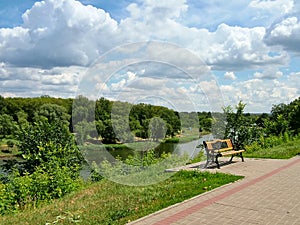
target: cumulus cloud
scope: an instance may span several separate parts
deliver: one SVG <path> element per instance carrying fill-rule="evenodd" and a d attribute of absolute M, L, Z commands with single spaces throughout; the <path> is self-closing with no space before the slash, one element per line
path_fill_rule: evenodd
<path fill-rule="evenodd" d="M 127 9 L 131 14 L 133 19 L 140 19 L 145 21 L 156 20 L 162 20 L 176 18 L 180 17 L 182 14 L 188 10 L 187 0 L 171 0 L 167 1 L 155 0 L 143 0 L 145 1 L 140 1 L 143 5 L 139 6 L 135 3 L 130 4 L 127 8 Z"/>
<path fill-rule="evenodd" d="M 227 79 L 232 80 L 236 80 L 237 78 L 234 72 L 227 72 L 224 74 L 224 78 Z"/>
<path fill-rule="evenodd" d="M 279 70 L 280 66 L 287 65 L 290 51 L 300 53 L 300 22 L 295 10 L 299 5 L 291 0 L 283 0 L 273 1 L 269 0 L 235 1 L 228 3 L 222 8 L 224 1 L 216 0 L 211 1 L 206 4 L 218 8 L 220 17 L 212 23 L 218 24 L 211 29 L 200 27 L 205 20 L 209 20 L 216 16 L 216 12 L 207 17 L 213 8 L 208 10 L 197 1 L 177 0 L 164 1 L 160 0 L 138 0 L 128 5 L 127 9 L 129 16 L 117 22 L 106 11 L 90 6 L 86 6 L 75 0 L 45 0 L 36 3 L 22 15 L 23 23 L 17 27 L 0 29 L 0 87 L 7 96 L 18 89 L 20 95 L 24 96 L 47 93 L 52 95 L 67 96 L 75 91 L 79 81 L 79 75 L 100 56 L 110 50 L 120 45 L 142 41 L 148 41 L 152 40 L 173 43 L 189 50 L 198 56 L 213 70 L 228 71 L 224 74 L 224 78 L 232 80 L 236 86 L 221 86 L 230 102 L 234 102 L 240 98 L 253 105 L 260 104 L 262 111 L 266 111 L 264 98 L 270 98 L 270 102 L 284 99 L 278 95 L 285 95 L 288 99 L 298 93 L 297 88 L 287 83 L 275 83 L 284 76 Z M 157 90 L 157 94 L 169 94 L 176 91 L 176 98 L 180 99 L 180 94 L 193 95 L 197 98 L 200 93 L 206 93 L 217 99 L 220 95 L 214 96 L 213 88 L 218 86 L 214 81 L 208 80 L 194 86 L 186 86 L 181 80 L 187 79 L 189 75 L 175 66 L 169 65 L 162 62 L 134 64 L 134 60 L 130 57 L 128 71 L 124 70 L 119 79 L 106 83 L 108 77 L 118 69 L 117 65 L 125 65 L 117 60 L 120 55 L 116 55 L 115 59 L 103 66 L 115 69 L 106 74 L 99 73 L 100 78 L 91 77 L 97 90 L 101 87 L 103 92 L 108 93 L 113 90 L 121 89 L 130 96 L 134 94 L 142 96 L 143 92 Z M 164 49 L 161 45 L 146 53 L 151 57 L 155 57 L 167 61 L 177 60 L 179 66 L 185 63 L 194 66 L 201 60 L 190 61 L 186 54 L 175 51 L 171 54 L 165 54 Z M 280 16 L 284 18 L 275 23 L 268 29 L 262 26 L 254 26 L 251 19 L 254 15 L 257 21 L 269 16 L 268 21 Z M 254 69 L 258 71 L 253 75 L 254 79 L 242 82 L 237 82 L 237 70 Z M 193 4 L 199 4 L 198 10 L 206 9 L 202 12 L 197 12 L 200 16 L 193 19 L 199 26 L 190 26 L 189 22 L 183 22 L 194 10 L 188 7 Z M 290 81 L 299 82 L 299 74 L 295 73 L 289 76 Z M 246 19 L 252 24 L 248 27 L 244 26 Z M 241 15 L 241 21 L 236 20 Z M 275 86 L 280 89 L 275 90 Z"/>
<path fill-rule="evenodd" d="M 267 47 L 263 40 L 265 33 L 265 28 L 261 27 L 248 28 L 236 27 L 232 27 L 225 24 L 221 24 L 215 32 L 211 34 L 212 42 L 207 53 L 209 56 L 208 60 L 209 65 L 212 65 L 213 69 L 221 70 L 228 69 L 237 70 L 241 70 L 247 68 L 255 68 L 266 65 L 274 65 L 285 64 L 287 59 L 287 55 L 282 52 L 278 52 L 278 55 L 270 56 L 271 49 Z"/>
<path fill-rule="evenodd" d="M 249 6 L 254 8 L 257 9 L 271 12 L 273 14 L 278 15 L 276 16 L 284 15 L 291 12 L 293 10 L 294 6 L 294 1 L 292 0 L 275 0 L 277 1 L 271 0 L 252 0 L 249 4 Z"/>
<path fill-rule="evenodd" d="M 254 78 L 265 79 L 277 79 L 283 76 L 283 74 L 280 70 L 279 72 L 276 68 L 269 68 L 267 69 L 262 72 L 255 72 L 254 74 Z"/>
<path fill-rule="evenodd" d="M 82 67 L 78 67 L 72 66 L 73 67 L 63 68 L 57 67 L 50 69 L 45 69 L 26 67 L 19 68 L 17 67 L 5 67 L 5 69 L 0 70 L 0 81 L 1 79 L 3 70 L 5 70 L 6 77 L 0 83 L 1 95 L 6 96 L 10 96 L 15 95 L 12 93 L 18 93 L 17 96 L 27 97 L 45 95 L 45 94 L 50 95 L 56 97 L 74 97 L 76 92 L 76 88 L 79 82 L 80 76 L 86 71 Z"/>
<path fill-rule="evenodd" d="M 235 70 L 260 66 L 279 64 L 287 58 L 285 54 L 280 52 L 275 56 L 270 56 L 271 49 L 264 44 L 265 29 L 261 27 L 248 28 L 234 27 L 224 24 L 219 25 L 215 31 L 211 32 L 206 29 L 185 26 L 180 21 L 181 16 L 185 14 L 188 8 L 186 0 L 174 0 L 170 1 L 150 0 L 130 4 L 127 9 L 130 13 L 130 17 L 121 20 L 119 24 L 105 11 L 91 6 L 84 6 L 80 2 L 72 0 L 47 0 L 34 3 L 34 6 L 23 14 L 23 23 L 20 27 L 0 29 L 0 61 L 19 66 L 30 66 L 48 68 L 59 66 L 67 66 L 74 65 L 87 66 L 105 52 L 121 44 L 142 41 L 157 40 L 171 42 L 192 50 L 214 69 L 220 70 L 225 68 Z"/>
<path fill-rule="evenodd" d="M 300 22 L 298 17 L 294 16 L 293 17 L 289 17 L 284 19 L 278 23 L 274 24 L 269 30 L 266 35 L 265 39 L 267 44 L 272 45 L 279 45 L 283 47 L 286 50 L 298 53 L 299 55 L 300 51 Z"/>
<path fill-rule="evenodd" d="M 291 85 L 290 80 L 295 79 L 294 74 L 291 75 L 289 80 L 281 81 L 277 79 L 270 79 L 264 80 L 256 78 L 240 82 L 236 82 L 232 85 L 221 85 L 220 88 L 223 94 L 226 105 L 230 105 L 234 106 L 241 100 L 247 104 L 246 111 L 259 113 L 264 112 L 270 112 L 272 105 L 277 104 L 290 102 L 299 96 L 299 89 L 296 84 Z"/>
<path fill-rule="evenodd" d="M 12 64 L 19 66 L 31 66 L 48 67 L 78 65 L 85 66 L 92 62 L 98 56 L 114 46 L 115 43 L 113 38 L 118 36 L 116 32 L 117 28 L 117 22 L 112 19 L 109 14 L 102 10 L 91 6 L 83 6 L 80 2 L 72 0 L 64 0 L 60 1 L 54 0 L 44 0 L 46 1 L 36 2 L 33 7 L 25 12 L 22 17 L 24 22 L 22 26 L 11 29 L 0 29 L 0 60 Z"/>

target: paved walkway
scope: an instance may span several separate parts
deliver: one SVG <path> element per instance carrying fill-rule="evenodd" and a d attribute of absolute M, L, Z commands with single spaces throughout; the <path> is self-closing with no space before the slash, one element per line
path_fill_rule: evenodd
<path fill-rule="evenodd" d="M 214 169 L 208 169 L 213 172 L 217 171 L 245 176 L 245 178 L 234 183 L 226 185 L 160 211 L 130 223 L 132 225 L 162 225 L 175 224 L 179 225 L 228 224 L 300 224 L 300 157 L 295 157 L 289 160 L 249 159 L 245 159 L 244 163 L 238 159 L 231 164 L 222 166 L 220 170 Z"/>

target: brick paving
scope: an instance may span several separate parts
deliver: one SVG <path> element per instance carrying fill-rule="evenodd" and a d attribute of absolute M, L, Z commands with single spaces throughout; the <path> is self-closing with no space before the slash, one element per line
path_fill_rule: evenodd
<path fill-rule="evenodd" d="M 133 225 L 163 225 L 174 224 L 181 225 L 218 224 L 296 224 L 300 224 L 300 157 L 295 157 L 288 160 L 254 159 L 245 159 L 245 163 L 237 159 L 232 164 L 221 166 L 221 169 L 206 169 L 212 172 L 222 172 L 245 176 L 245 178 L 234 183 L 223 186 L 167 208 L 135 221 L 128 224 Z"/>

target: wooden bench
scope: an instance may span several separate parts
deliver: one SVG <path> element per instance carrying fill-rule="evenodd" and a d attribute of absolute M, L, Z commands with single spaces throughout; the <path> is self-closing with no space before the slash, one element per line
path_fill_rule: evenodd
<path fill-rule="evenodd" d="M 218 160 L 218 157 L 226 156 L 230 156 L 231 155 L 229 162 L 231 162 L 234 156 L 238 156 L 241 157 L 243 163 L 244 161 L 244 159 L 242 153 L 246 150 L 238 150 L 234 149 L 233 143 L 232 143 L 231 139 L 227 139 L 221 140 L 223 139 L 216 139 L 218 140 L 210 141 L 203 141 L 203 145 L 204 145 L 207 157 L 207 161 L 205 167 L 205 168 L 208 166 L 209 162 L 215 162 L 217 165 L 218 170 L 220 167 Z"/>

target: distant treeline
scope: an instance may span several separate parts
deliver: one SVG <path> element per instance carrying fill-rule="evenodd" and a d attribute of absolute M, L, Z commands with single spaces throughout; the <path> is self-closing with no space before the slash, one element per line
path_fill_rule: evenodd
<path fill-rule="evenodd" d="M 210 112 L 177 112 L 162 106 L 156 106 L 142 103 L 134 105 L 126 102 L 112 101 L 102 98 L 95 101 L 89 100 L 83 96 L 73 99 L 54 98 L 49 96 L 44 96 L 32 98 L 5 98 L 0 95 L 0 139 L 13 136 L 16 131 L 22 127 L 29 126 L 35 122 L 44 118 L 50 122 L 56 120 L 66 124 L 71 132 L 76 133 L 78 142 L 82 143 L 89 139 L 98 139 L 105 143 L 128 142 L 132 141 L 136 138 L 148 139 L 146 138 L 160 139 L 166 137 L 172 137 L 189 128 L 196 128 L 202 131 L 206 131 L 210 132 L 215 119 Z M 264 128 L 264 133 L 278 135 L 288 131 L 293 134 L 298 134 L 300 130 L 300 97 L 290 103 L 274 105 L 270 113 L 254 114 L 244 113 L 242 109 L 243 117 L 253 126 Z M 227 118 L 233 117 L 233 111 L 228 112 L 228 108 L 224 108 L 224 112 Z"/>
<path fill-rule="evenodd" d="M 81 96 L 75 99 L 67 99 L 44 96 L 32 98 L 23 98 L 19 97 L 11 98 L 5 98 L 0 95 L 0 139 L 13 137 L 17 130 L 30 125 L 44 118 L 50 122 L 54 120 L 58 120 L 68 125 L 70 131 L 76 133 L 78 141 L 82 143 L 88 139 L 96 139 L 100 138 L 103 143 L 129 142 L 137 138 L 148 139 L 146 138 L 160 139 L 166 137 L 172 137 L 181 132 L 185 128 L 195 128 L 210 132 L 212 122 L 212 117 L 210 112 L 200 112 L 196 113 L 180 112 L 175 111 L 162 106 L 156 106 L 142 103 L 134 105 L 126 102 L 112 101 L 102 98 L 95 101 L 89 100 L 85 97 Z"/>

